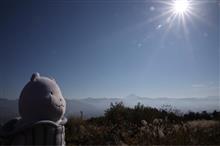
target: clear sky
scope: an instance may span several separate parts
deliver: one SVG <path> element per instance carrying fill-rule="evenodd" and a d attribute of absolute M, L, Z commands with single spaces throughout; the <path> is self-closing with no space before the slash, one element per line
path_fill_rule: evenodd
<path fill-rule="evenodd" d="M 0 0 L 0 63 L 0 97 L 9 98 L 18 98 L 21 90 L 29 80 L 32 73 L 37 72 L 45 76 L 51 76 L 55 78 L 60 86 L 65 97 L 72 98 L 101 97 L 124 97 L 130 94 L 134 94 L 146 97 L 196 97 L 219 96 L 219 64 L 220 4 L 218 0 L 190 0 L 190 8 L 175 17 L 173 13 L 177 13 L 172 7 L 174 0 L 168 0 L 163 1 L 155 0 L 77 0 Z"/>

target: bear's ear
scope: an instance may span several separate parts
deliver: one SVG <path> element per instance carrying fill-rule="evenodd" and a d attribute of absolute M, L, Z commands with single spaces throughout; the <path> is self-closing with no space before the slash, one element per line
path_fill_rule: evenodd
<path fill-rule="evenodd" d="M 37 73 L 33 73 L 31 77 L 31 81 L 33 82 L 34 81 L 39 77 L 40 77 L 40 74 L 36 72 Z"/>

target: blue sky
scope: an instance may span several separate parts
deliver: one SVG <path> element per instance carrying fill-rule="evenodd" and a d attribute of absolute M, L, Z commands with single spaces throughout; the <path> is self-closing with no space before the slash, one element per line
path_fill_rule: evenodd
<path fill-rule="evenodd" d="M 104 97 L 124 97 L 130 94 L 134 94 L 146 97 L 196 97 L 219 96 L 219 18 L 220 6 L 218 1 L 190 0 L 197 5 L 193 5 L 191 10 L 192 14 L 185 16 L 185 21 L 178 22 L 179 16 L 171 23 L 170 19 L 171 13 L 162 17 L 158 17 L 169 9 L 167 4 L 154 0 L 143 0 L 139 1 L 123 0 L 116 1 L 98 0 L 90 0 L 85 1 L 67 0 L 63 1 L 59 0 L 23 0 L 19 1 L 13 0 L 0 0 L 0 6 L 1 10 L 0 35 L 1 60 L 0 96 L 7 98 L 18 98 L 21 90 L 29 80 L 32 73 L 37 72 L 45 76 L 51 76 L 55 78 L 60 86 L 64 95 L 69 98 Z"/>

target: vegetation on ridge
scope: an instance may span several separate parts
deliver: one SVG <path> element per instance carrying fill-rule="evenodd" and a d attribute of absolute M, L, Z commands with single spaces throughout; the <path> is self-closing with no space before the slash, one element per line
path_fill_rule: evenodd
<path fill-rule="evenodd" d="M 78 117 L 70 117 L 68 122 L 66 126 L 66 140 L 67 144 L 76 145 L 145 145 L 159 145 L 163 144 L 168 145 L 190 145 L 194 144 L 215 145 L 220 145 L 220 112 L 215 111 L 212 113 L 208 113 L 204 111 L 200 113 L 189 112 L 188 114 L 181 114 L 176 110 L 171 109 L 167 108 L 158 110 L 159 109 L 144 106 L 139 103 L 133 108 L 126 107 L 121 103 L 110 104 L 110 108 L 106 110 L 104 116 L 84 120 Z"/>

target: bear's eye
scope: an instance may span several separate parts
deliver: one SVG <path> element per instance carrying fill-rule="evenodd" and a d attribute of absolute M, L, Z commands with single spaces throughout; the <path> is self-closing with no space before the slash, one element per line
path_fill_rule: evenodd
<path fill-rule="evenodd" d="M 53 95 L 53 92 L 51 90 L 50 94 Z"/>

